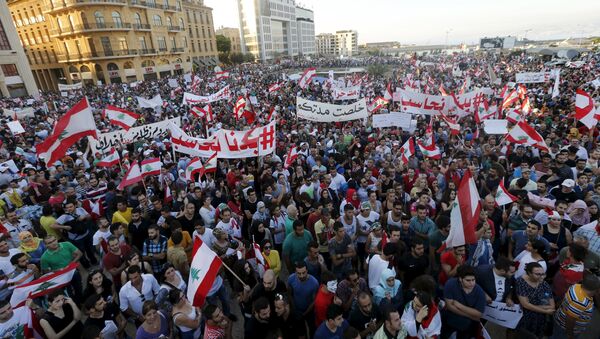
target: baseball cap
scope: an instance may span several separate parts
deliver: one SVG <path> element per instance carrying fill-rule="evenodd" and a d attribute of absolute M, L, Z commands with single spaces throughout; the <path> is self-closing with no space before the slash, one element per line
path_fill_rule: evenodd
<path fill-rule="evenodd" d="M 562 182 L 562 186 L 573 188 L 575 185 L 575 184 L 574 180 L 570 179 L 566 179 Z"/>

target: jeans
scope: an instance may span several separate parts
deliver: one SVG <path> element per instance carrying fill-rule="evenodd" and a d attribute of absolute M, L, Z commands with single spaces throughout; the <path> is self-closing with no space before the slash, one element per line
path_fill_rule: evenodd
<path fill-rule="evenodd" d="M 548 339 L 565 339 L 567 338 L 567 334 L 566 330 L 557 323 L 555 319 L 554 321 L 553 332 L 551 337 Z M 576 339 L 580 336 L 577 334 L 573 336 Z"/>

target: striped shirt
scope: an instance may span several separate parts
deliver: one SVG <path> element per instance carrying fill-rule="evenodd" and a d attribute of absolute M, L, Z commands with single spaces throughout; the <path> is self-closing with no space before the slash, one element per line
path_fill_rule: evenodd
<path fill-rule="evenodd" d="M 574 333 L 577 334 L 583 332 L 590 321 L 592 317 L 594 306 L 593 298 L 589 297 L 584 291 L 580 283 L 570 287 L 566 294 L 560 307 L 555 314 L 556 322 L 563 328 L 567 327 L 565 324 L 567 316 L 575 319 L 575 324 Z"/>

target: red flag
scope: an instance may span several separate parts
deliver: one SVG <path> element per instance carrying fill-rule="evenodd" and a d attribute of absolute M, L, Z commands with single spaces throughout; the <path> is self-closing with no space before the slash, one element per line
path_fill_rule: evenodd
<path fill-rule="evenodd" d="M 193 259 L 190 268 L 190 273 L 188 283 L 187 297 L 194 307 L 202 307 L 208 293 L 217 277 L 222 264 L 221 260 L 207 245 L 202 242 L 201 238 L 195 236 L 194 240 L 193 253 Z"/>
<path fill-rule="evenodd" d="M 136 122 L 140 117 L 140 115 L 120 108 L 115 106 L 107 105 L 103 111 L 102 115 L 104 119 L 108 119 L 112 124 L 119 126 L 125 130 L 129 130 Z"/>
<path fill-rule="evenodd" d="M 311 83 L 312 79 L 316 74 L 316 69 L 314 68 L 307 68 L 301 77 L 298 82 L 299 87 L 303 89 Z"/>
<path fill-rule="evenodd" d="M 140 166 L 136 163 L 132 165 L 131 165 L 125 176 L 118 186 L 117 188 L 118 190 L 122 190 L 128 186 L 132 185 L 143 180 L 143 178 Z"/>
<path fill-rule="evenodd" d="M 594 108 L 594 103 L 592 97 L 587 93 L 581 89 L 577 89 L 576 93 L 575 106 L 575 118 L 583 124 L 589 129 L 593 128 L 598 122 L 595 109 Z"/>
<path fill-rule="evenodd" d="M 298 151 L 298 147 L 294 146 L 292 146 L 284 158 L 284 168 L 286 168 L 286 169 L 290 167 L 299 155 Z"/>

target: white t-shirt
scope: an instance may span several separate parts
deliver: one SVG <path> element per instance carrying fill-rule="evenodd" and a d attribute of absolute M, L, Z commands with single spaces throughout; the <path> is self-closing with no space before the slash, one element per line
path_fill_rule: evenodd
<path fill-rule="evenodd" d="M 526 264 L 533 262 L 537 262 L 532 256 L 530 252 L 526 250 L 524 250 L 513 260 L 519 262 L 519 267 L 515 273 L 515 279 L 517 279 L 525 274 L 525 268 Z M 547 265 L 545 261 L 543 260 L 538 261 L 538 262 L 542 267 L 544 272 L 548 271 L 547 270 Z"/>
<path fill-rule="evenodd" d="M 193 238 L 199 237 L 202 241 L 205 244 L 210 248 L 212 248 L 214 243 L 216 239 L 213 234 L 213 230 L 205 226 L 205 230 L 204 234 L 200 235 L 197 230 L 194 231 L 192 237 L 193 235 Z"/>
<path fill-rule="evenodd" d="M 365 217 L 361 214 L 357 215 L 356 218 L 358 221 L 358 225 L 363 232 L 371 231 L 371 227 L 374 222 L 379 221 L 380 216 L 378 212 L 370 211 L 369 217 Z M 357 243 L 366 243 L 367 239 L 367 236 L 358 235 L 357 239 Z"/>
<path fill-rule="evenodd" d="M 107 244 L 105 245 L 108 246 L 108 239 L 111 235 L 110 231 L 107 228 L 106 232 L 99 229 L 94 233 L 93 238 L 93 245 L 96 246 L 101 245 L 103 241 Z M 104 247 L 100 246 L 101 253 L 104 253 Z"/>
<path fill-rule="evenodd" d="M 339 192 L 340 189 L 342 185 L 346 183 L 346 180 L 344 176 L 338 173 L 334 176 L 331 177 L 331 184 L 330 182 L 329 188 L 331 188 Z"/>
<path fill-rule="evenodd" d="M 496 297 L 495 301 L 500 302 L 501 302 L 503 297 L 506 292 L 506 278 L 498 275 L 494 272 L 493 271 L 494 279 L 495 279 Z"/>
<path fill-rule="evenodd" d="M 56 221 L 57 223 L 63 225 L 75 219 L 74 218 L 74 217 L 69 214 L 62 214 Z M 68 232 L 69 239 L 74 240 L 78 240 L 84 238 L 89 232 L 89 230 L 85 230 L 87 231 L 83 234 L 79 235 L 74 233 Z M 75 214 L 79 217 L 84 216 L 88 216 L 89 214 L 82 208 L 80 207 L 76 208 L 74 215 Z"/>
<path fill-rule="evenodd" d="M 0 269 L 7 275 L 11 274 L 15 270 L 14 265 L 11 264 L 10 260 L 15 254 L 23 252 L 19 249 L 15 248 L 11 248 L 10 250 L 9 248 L 9 256 L 5 257 L 0 257 Z"/>
<path fill-rule="evenodd" d="M 226 223 L 221 220 L 215 227 L 215 228 L 219 228 L 223 230 L 229 235 L 234 238 L 238 239 L 242 239 L 241 227 L 234 218 L 230 218 L 230 221 Z"/>
<path fill-rule="evenodd" d="M 387 269 L 390 263 L 387 261 L 383 260 L 379 254 L 376 254 L 369 260 L 368 265 L 368 282 L 370 290 L 373 292 L 375 288 L 379 285 L 381 275 L 385 269 Z M 396 273 L 394 268 L 392 266 L 391 270 Z"/>
<path fill-rule="evenodd" d="M 29 312 L 31 312 L 27 306 L 23 306 L 13 310 L 13 316 L 5 322 L 0 324 L 0 338 L 17 338 L 23 334 L 24 327 L 27 322 Z"/>

